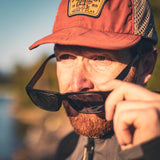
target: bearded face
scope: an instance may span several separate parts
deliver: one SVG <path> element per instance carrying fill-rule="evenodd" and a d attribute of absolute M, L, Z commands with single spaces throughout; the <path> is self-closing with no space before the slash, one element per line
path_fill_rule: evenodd
<path fill-rule="evenodd" d="M 55 49 L 57 60 L 57 75 L 59 84 L 60 92 L 63 93 L 77 92 L 90 91 L 107 91 L 107 82 L 115 78 L 128 64 L 132 58 L 129 49 L 126 49 L 118 51 L 107 50 L 91 48 L 79 46 L 65 46 L 57 45 Z M 89 137 L 98 138 L 103 137 L 113 130 L 112 122 L 108 122 L 105 118 L 105 113 L 97 114 L 89 114 L 79 113 L 72 108 L 65 100 L 63 104 L 73 127 L 78 134 L 83 135 Z M 128 81 L 133 81 L 135 73 L 134 67 L 132 67 L 128 75 L 125 80 Z"/>

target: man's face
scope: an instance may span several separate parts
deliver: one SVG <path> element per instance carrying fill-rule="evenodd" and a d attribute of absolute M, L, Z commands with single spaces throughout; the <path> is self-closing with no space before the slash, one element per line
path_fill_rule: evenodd
<path fill-rule="evenodd" d="M 70 92 L 93 91 L 107 91 L 107 82 L 111 80 L 116 78 L 119 73 L 123 70 L 132 58 L 129 49 L 117 51 L 113 51 L 91 48 L 86 47 L 70 46 L 64 46 L 56 45 L 55 50 L 56 55 L 57 59 L 57 73 L 60 91 L 62 93 Z M 77 133 L 85 136 L 97 138 L 102 137 L 112 130 L 112 122 L 107 122 L 105 119 L 105 113 L 97 114 L 85 114 L 79 113 L 75 110 L 65 101 L 63 104 L 70 119 L 72 125 Z M 132 67 L 128 75 L 125 80 L 128 81 L 133 81 L 135 73 L 135 68 Z"/>

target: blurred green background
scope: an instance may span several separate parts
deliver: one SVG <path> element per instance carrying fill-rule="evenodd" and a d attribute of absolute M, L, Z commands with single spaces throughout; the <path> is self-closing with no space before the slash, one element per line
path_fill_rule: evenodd
<path fill-rule="evenodd" d="M 155 69 L 154 70 L 152 77 L 148 83 L 147 86 L 148 88 L 154 91 L 160 91 L 160 56 L 158 53 L 158 57 Z M 160 13 L 160 1 L 154 0 L 150 0 L 150 1 L 154 15 L 156 29 L 157 31 L 158 37 L 160 40 L 160 17 L 159 19 Z M 160 43 L 158 42 L 157 46 L 156 46 L 158 50 L 159 53 L 160 51 Z"/>
<path fill-rule="evenodd" d="M 36 58 L 31 55 L 27 54 L 28 50 L 24 49 L 24 53 L 20 53 L 16 52 L 15 55 L 12 51 L 12 56 L 7 55 L 9 60 L 12 61 L 12 57 L 14 56 L 18 58 L 18 56 L 24 54 L 23 60 L 27 60 L 30 56 L 34 58 L 34 61 L 30 60 L 33 63 L 23 63 L 20 59 L 10 67 L 13 68 L 5 71 L 5 66 L 1 71 L 1 67 L 0 70 L 0 126 L 2 134 L 0 134 L 0 159 L 26 160 L 31 159 L 38 160 L 47 159 L 51 159 L 53 156 L 60 139 L 72 130 L 63 108 L 59 112 L 53 113 L 41 110 L 34 106 L 31 102 L 26 93 L 24 88 L 40 65 L 48 55 L 52 53 L 53 45 L 49 46 L 50 50 L 43 47 L 37 50 L 41 53 Z M 21 29 L 15 26 L 15 31 L 19 34 L 25 39 L 26 30 L 31 29 L 30 24 L 33 21 L 37 23 L 42 23 L 45 18 L 45 22 L 49 25 L 50 26 L 38 25 L 34 28 L 34 32 L 27 35 L 32 39 L 34 43 L 32 36 L 36 40 L 40 38 L 38 35 L 40 31 L 42 36 L 42 34 L 46 35 L 46 32 L 39 29 L 41 27 L 45 30 L 47 30 L 47 34 L 51 33 L 54 18 L 60 1 L 38 1 L 34 0 L 32 1 L 28 1 L 28 12 L 24 14 L 26 15 L 26 20 L 28 16 L 32 16 L 32 21 L 28 21 L 27 26 L 26 23 L 20 25 L 25 25 L 26 29 L 19 33 L 16 31 Z M 42 88 L 53 90 L 58 90 L 58 85 L 56 75 L 56 67 L 55 62 L 51 60 L 51 61 L 46 68 L 43 76 L 40 80 L 37 87 Z M 158 55 L 156 66 L 154 70 L 152 78 L 148 82 L 146 87 L 154 91 L 160 91 L 160 55 Z M 159 39 L 160 37 L 160 1 L 154 0 L 150 0 L 151 5 L 154 13 L 156 27 Z M 15 16 L 21 16 L 20 14 L 26 5 L 21 4 L 20 0 L 15 0 L 16 5 L 22 5 L 21 8 L 20 13 Z M 20 42 L 27 48 L 32 42 L 27 38 L 27 43 L 24 41 Z M 44 15 L 43 16 L 42 19 L 36 19 L 39 15 L 37 10 Z M 2 58 L 5 54 L 3 51 L 1 54 L 1 65 L 6 58 Z M 6 0 L 6 4 L 13 9 L 12 5 L 10 4 L 11 0 Z M 160 43 L 155 47 L 157 47 L 160 52 Z M 4 36 L 4 40 L 9 43 L 9 39 L 7 41 Z M 0 6 L 2 2 L 4 0 L 0 0 Z M 33 54 L 34 54 L 34 51 L 29 51 Z M 9 148 L 5 149 L 4 145 Z M 32 9 L 29 5 L 33 5 Z M 6 23 L 7 27 L 10 23 Z M 0 32 L 4 32 L 4 28 Z M 14 37 L 14 41 L 16 41 L 16 37 Z M 5 47 L 9 48 L 9 44 Z M 54 9 L 52 11 L 52 4 Z M 38 5 L 42 2 L 41 6 Z M 7 108 L 6 112 L 3 111 Z M 7 14 L 8 12 L 11 10 L 7 10 Z M 5 62 L 9 64 L 9 61 Z M 14 140 L 14 143 L 10 143 Z M 3 107 L 6 105 L 8 107 Z M 5 15 L 2 17 L 5 18 Z M 8 119 L 6 118 L 8 115 Z M 1 142 L 3 142 L 3 146 Z"/>

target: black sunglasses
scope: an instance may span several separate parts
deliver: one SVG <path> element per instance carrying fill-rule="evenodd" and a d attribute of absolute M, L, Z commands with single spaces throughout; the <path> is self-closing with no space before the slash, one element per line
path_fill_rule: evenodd
<path fill-rule="evenodd" d="M 60 108 L 64 100 L 68 102 L 72 108 L 81 113 L 91 114 L 95 114 L 99 113 L 104 112 L 104 104 L 107 97 L 111 92 L 111 91 L 104 92 L 100 91 L 88 92 L 75 92 L 62 94 L 58 92 L 54 92 L 50 91 L 35 89 L 33 88 L 36 83 L 40 78 L 42 75 L 46 65 L 49 60 L 56 57 L 54 53 L 52 55 L 48 57 L 40 67 L 26 87 L 26 91 L 28 95 L 34 104 L 40 108 L 41 108 L 48 111 L 58 111 Z M 138 54 L 137 54 L 124 69 L 116 78 L 116 79 L 123 80 L 128 74 L 132 65 L 139 59 L 140 55 Z"/>

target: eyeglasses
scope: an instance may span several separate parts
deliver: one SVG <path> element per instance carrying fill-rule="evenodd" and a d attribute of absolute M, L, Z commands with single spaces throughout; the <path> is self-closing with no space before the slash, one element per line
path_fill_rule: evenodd
<path fill-rule="evenodd" d="M 95 114 L 99 113 L 104 112 L 104 107 L 105 101 L 107 97 L 111 92 L 112 91 L 101 92 L 103 91 L 83 92 L 78 92 L 66 93 L 62 94 L 58 92 L 47 91 L 45 90 L 35 89 L 33 88 L 42 75 L 44 71 L 46 65 L 49 60 L 56 57 L 54 53 L 52 55 L 48 57 L 40 67 L 33 77 L 27 85 L 26 87 L 26 91 L 28 95 L 34 104 L 40 108 L 49 111 L 58 111 L 60 108 L 64 100 L 68 102 L 70 106 L 78 112 L 82 113 L 91 114 Z M 125 78 L 128 74 L 132 65 L 139 59 L 140 55 L 138 53 L 115 79 L 124 80 Z"/>

